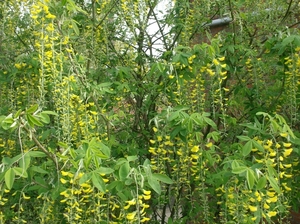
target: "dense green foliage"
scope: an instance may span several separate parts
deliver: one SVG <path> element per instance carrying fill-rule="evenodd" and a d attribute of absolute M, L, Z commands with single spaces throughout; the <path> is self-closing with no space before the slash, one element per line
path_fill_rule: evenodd
<path fill-rule="evenodd" d="M 299 1 L 271 0 L 242 0 L 238 1 L 224 0 L 165 1 L 153 0 L 26 0 L 10 1 L 0 1 L 0 171 L 0 223 L 206 223 L 288 223 L 290 211 L 299 209 L 300 99 L 300 36 L 297 28 L 300 12 Z M 233 20 L 226 29 L 213 36 L 209 28 L 212 18 L 229 17 Z"/>

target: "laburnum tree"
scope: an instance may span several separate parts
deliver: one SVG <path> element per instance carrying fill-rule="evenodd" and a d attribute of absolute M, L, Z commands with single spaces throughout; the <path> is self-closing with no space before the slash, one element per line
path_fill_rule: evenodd
<path fill-rule="evenodd" d="M 287 223 L 292 219 L 291 214 L 299 209 L 299 99 L 300 71 L 299 0 L 271 0 L 215 0 L 52 0 L 6 0 L 0 2 L 0 171 L 0 223 L 275 223 Z"/>

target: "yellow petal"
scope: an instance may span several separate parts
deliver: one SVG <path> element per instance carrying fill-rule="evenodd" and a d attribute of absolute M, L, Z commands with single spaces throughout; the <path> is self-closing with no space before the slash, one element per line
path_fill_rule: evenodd
<path fill-rule="evenodd" d="M 257 211 L 257 207 L 255 206 L 253 206 L 249 205 L 248 208 L 249 208 L 251 212 L 253 212 Z"/>

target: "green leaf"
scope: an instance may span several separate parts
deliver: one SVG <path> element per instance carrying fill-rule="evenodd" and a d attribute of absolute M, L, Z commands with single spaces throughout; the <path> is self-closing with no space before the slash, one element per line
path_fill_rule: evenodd
<path fill-rule="evenodd" d="M 98 172 L 101 174 L 109 174 L 114 172 L 114 169 L 105 167 L 99 167 L 101 168 L 97 169 L 97 173 Z"/>
<path fill-rule="evenodd" d="M 39 115 L 40 119 L 43 123 L 48 124 L 50 123 L 50 119 L 49 115 L 44 113 L 40 113 Z"/>
<path fill-rule="evenodd" d="M 39 158 L 48 156 L 43 152 L 37 151 L 29 151 L 31 152 L 26 153 L 30 155 L 30 157 L 34 157 Z"/>
<path fill-rule="evenodd" d="M 71 24 L 74 31 L 76 35 L 79 35 L 80 31 L 79 33 L 79 29 L 75 20 L 71 20 Z"/>
<path fill-rule="evenodd" d="M 260 152 L 264 152 L 265 150 L 261 144 L 260 144 L 255 140 L 251 140 L 253 145 L 253 147 L 257 148 Z"/>
<path fill-rule="evenodd" d="M 148 179 L 148 183 L 150 186 L 156 193 L 161 194 L 161 187 L 158 181 L 150 176 Z"/>
<path fill-rule="evenodd" d="M 119 166 L 127 162 L 129 162 L 124 158 L 119 158 L 116 163 L 116 166 Z"/>
<path fill-rule="evenodd" d="M 270 184 L 275 191 L 279 194 L 281 193 L 280 187 L 279 187 L 278 183 L 275 178 L 271 176 L 267 176 L 267 178 Z"/>
<path fill-rule="evenodd" d="M 178 126 L 172 130 L 170 134 L 170 138 L 173 139 L 177 136 L 180 131 L 184 129 L 180 126 Z"/>
<path fill-rule="evenodd" d="M 37 173 L 46 174 L 48 174 L 48 171 L 45 170 L 38 166 L 32 166 L 28 169 Z"/>
<path fill-rule="evenodd" d="M 246 136 L 237 136 L 238 139 L 242 141 L 249 141 L 252 139 L 250 137 Z"/>
<path fill-rule="evenodd" d="M 123 194 L 121 190 L 123 189 L 119 189 L 119 191 L 117 188 L 118 193 L 117 194 L 119 198 L 123 201 L 127 201 L 128 199 L 128 198 L 124 193 Z M 123 182 L 122 185 L 121 184 L 117 186 L 121 186 L 123 187 Z"/>
<path fill-rule="evenodd" d="M 0 122 L 1 124 L 4 119 L 5 121 L 6 116 L 2 115 L 0 117 Z"/>
<path fill-rule="evenodd" d="M 232 168 L 232 173 L 236 174 L 240 174 L 245 172 L 245 170 L 246 172 L 248 168 L 245 166 L 241 166 L 237 167 L 236 166 L 233 170 Z"/>
<path fill-rule="evenodd" d="M 84 173 L 84 175 L 80 178 L 79 183 L 80 184 L 82 184 L 86 182 L 92 178 L 92 173 Z"/>
<path fill-rule="evenodd" d="M 40 113 L 51 115 L 57 116 L 59 115 L 55 112 L 51 111 L 43 111 Z"/>
<path fill-rule="evenodd" d="M 258 116 L 263 115 L 264 117 L 268 116 L 268 113 L 262 112 L 257 112 L 256 115 Z"/>
<path fill-rule="evenodd" d="M 14 119 L 12 118 L 12 114 L 10 114 L 4 118 L 1 123 L 1 127 L 5 130 L 6 130 L 10 129 L 12 124 L 14 123 Z"/>
<path fill-rule="evenodd" d="M 259 190 L 263 189 L 266 185 L 266 181 L 267 181 L 265 176 L 261 176 L 263 177 L 259 178 L 256 186 L 256 189 Z"/>
<path fill-rule="evenodd" d="M 23 155 L 21 154 L 18 155 L 12 158 L 7 157 L 3 157 L 2 162 L 2 163 L 8 167 L 10 166 L 19 160 Z"/>
<path fill-rule="evenodd" d="M 32 106 L 28 109 L 26 111 L 27 114 L 32 114 L 37 111 L 38 107 L 38 104 L 36 104 Z"/>
<path fill-rule="evenodd" d="M 133 156 L 127 156 L 126 158 L 128 162 L 131 162 L 136 160 L 139 158 L 135 155 Z"/>
<path fill-rule="evenodd" d="M 236 160 L 235 160 L 234 159 L 231 163 L 231 167 L 233 171 L 235 169 L 241 166 L 240 165 Z"/>
<path fill-rule="evenodd" d="M 246 173 L 246 177 L 249 189 L 253 189 L 254 183 L 256 179 L 254 172 L 252 169 L 248 169 Z"/>
<path fill-rule="evenodd" d="M 130 169 L 129 162 L 125 162 L 127 163 L 123 163 L 120 167 L 119 170 L 119 174 L 120 180 L 125 180 L 127 177 L 129 173 Z"/>
<path fill-rule="evenodd" d="M 13 167 L 13 169 L 16 175 L 17 175 L 21 177 L 27 178 L 28 176 L 27 171 L 24 169 L 20 167 Z"/>
<path fill-rule="evenodd" d="M 113 181 L 109 183 L 106 188 L 109 192 L 110 191 L 115 188 L 118 187 L 116 186 L 120 184 L 120 181 Z"/>
<path fill-rule="evenodd" d="M 278 175 L 275 169 L 273 169 L 275 168 L 271 166 L 273 165 L 267 165 L 268 174 L 271 176 L 278 176 Z"/>
<path fill-rule="evenodd" d="M 104 193 L 106 190 L 105 183 L 100 175 L 95 173 L 92 173 L 92 182 L 95 187 L 100 191 Z"/>
<path fill-rule="evenodd" d="M 252 141 L 248 141 L 243 147 L 242 150 L 242 154 L 244 157 L 250 154 L 250 153 L 253 148 L 253 146 Z"/>
<path fill-rule="evenodd" d="M 193 131 L 193 123 L 192 119 L 188 119 L 188 131 L 191 132 Z"/>
<path fill-rule="evenodd" d="M 57 145 L 65 149 L 69 148 L 68 147 L 68 145 L 67 144 L 62 142 L 58 142 Z"/>
<path fill-rule="evenodd" d="M 5 176 L 5 182 L 6 186 L 8 189 L 8 190 L 12 189 L 13 184 L 15 180 L 15 173 L 13 169 L 14 168 L 10 168 L 6 171 Z"/>
<path fill-rule="evenodd" d="M 19 161 L 19 166 L 24 169 L 27 170 L 30 164 L 31 158 L 29 154 L 27 153 L 26 153 L 23 158 L 22 157 Z"/>
<path fill-rule="evenodd" d="M 124 184 L 128 186 L 133 184 L 134 183 L 136 182 L 134 180 L 130 178 L 126 178 L 125 182 L 123 183 L 126 183 Z"/>
<path fill-rule="evenodd" d="M 153 178 L 164 183 L 169 184 L 173 184 L 172 178 L 171 180 L 167 175 L 161 174 L 154 173 L 156 174 L 152 174 L 152 178 Z"/>
<path fill-rule="evenodd" d="M 43 126 L 43 123 L 37 119 L 37 117 L 30 114 L 26 114 L 26 118 L 30 126 L 33 127 L 36 125 L 37 126 Z"/>
<path fill-rule="evenodd" d="M 109 158 L 111 153 L 111 152 L 110 148 L 101 142 L 99 142 L 101 151 L 102 151 L 107 158 Z"/>
<path fill-rule="evenodd" d="M 210 138 L 211 138 L 215 141 L 217 142 L 219 140 L 220 134 L 219 132 L 215 131 L 211 132 L 207 135 L 208 140 Z"/>
<path fill-rule="evenodd" d="M 203 133 L 201 132 L 196 132 L 194 133 L 197 141 L 199 144 L 201 142 L 203 135 Z"/>
<path fill-rule="evenodd" d="M 217 130 L 217 126 L 214 121 L 207 117 L 203 116 L 204 121 L 213 128 Z"/>
<path fill-rule="evenodd" d="M 108 159 L 110 156 L 110 148 L 101 142 L 100 142 L 94 138 L 89 142 L 88 147 L 88 149 L 91 149 L 94 154 L 98 157 L 102 159 Z"/>
<path fill-rule="evenodd" d="M 9 166 L 13 163 L 11 159 L 12 158 L 7 157 L 3 157 L 2 159 L 2 163 L 5 165 Z"/>
<path fill-rule="evenodd" d="M 179 111 L 176 111 L 172 113 L 171 114 L 169 118 L 169 121 L 172 121 L 178 118 L 179 116 Z"/>
<path fill-rule="evenodd" d="M 15 114 L 13 118 L 16 119 L 14 118 L 18 118 L 22 111 L 20 108 Z M 1 122 L 1 118 L 0 120 Z"/>

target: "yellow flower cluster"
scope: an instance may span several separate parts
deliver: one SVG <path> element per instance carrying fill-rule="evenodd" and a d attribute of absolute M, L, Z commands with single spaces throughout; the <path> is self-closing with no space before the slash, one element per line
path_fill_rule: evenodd
<path fill-rule="evenodd" d="M 79 173 L 76 177 L 72 172 L 66 171 L 61 171 L 61 175 L 60 182 L 67 188 L 59 194 L 63 197 L 59 202 L 66 205 L 64 215 L 68 222 L 77 222 L 86 220 L 87 217 L 101 214 L 102 209 L 104 211 L 110 207 L 107 199 L 105 193 L 99 192 L 88 182 L 79 184 L 79 180 L 83 175 L 83 173 Z M 118 205 L 114 206 L 118 208 Z"/>
<path fill-rule="evenodd" d="M 230 220 L 236 217 L 244 217 L 241 221 L 244 222 L 250 222 L 263 218 L 267 220 L 271 220 L 278 215 L 282 217 L 286 215 L 283 211 L 278 209 L 279 205 L 284 204 L 287 210 L 290 208 L 283 197 L 287 197 L 292 192 L 292 188 L 293 166 L 298 165 L 298 161 L 289 159 L 293 151 L 292 144 L 286 141 L 289 139 L 289 135 L 286 131 L 279 134 L 282 138 L 278 142 L 273 139 L 265 140 L 263 141 L 256 137 L 254 138 L 256 142 L 262 146 L 259 151 L 256 147 L 252 149 L 253 161 L 259 164 L 259 173 L 260 178 L 265 178 L 265 184 L 258 189 L 250 190 L 243 183 L 241 184 L 239 179 L 235 177 L 229 181 L 227 186 L 222 186 L 216 189 L 216 194 L 219 198 L 218 204 L 224 206 L 227 213 L 231 216 Z M 274 189 L 275 183 L 271 184 L 268 178 L 270 178 L 272 177 L 278 186 L 278 189 Z M 222 211 L 220 216 L 225 217 L 225 213 Z M 253 214 L 252 215 L 242 216 L 242 214 Z M 239 202 L 237 207 L 237 201 Z"/>
<path fill-rule="evenodd" d="M 297 122 L 296 119 L 298 111 L 296 110 L 298 103 L 297 95 L 296 93 L 300 86 L 300 58 L 299 54 L 300 52 L 299 47 L 295 49 L 295 53 L 293 53 L 289 56 L 285 58 L 284 59 L 284 63 L 287 68 L 284 72 L 285 76 L 284 91 L 284 95 L 280 98 L 282 101 L 289 102 L 284 105 L 285 108 L 279 108 L 287 111 L 291 117 L 291 122 Z"/>
<path fill-rule="evenodd" d="M 138 198 L 133 198 L 132 200 L 126 201 L 126 205 L 124 207 L 126 220 L 130 223 L 135 223 L 138 221 L 139 223 L 143 223 L 148 221 L 151 219 L 146 216 L 146 211 L 144 211 L 150 207 L 150 205 L 142 201 L 146 201 L 150 200 L 151 196 L 151 191 L 145 190 L 143 188 L 143 194 L 138 196 Z"/>
<path fill-rule="evenodd" d="M 10 156 L 15 155 L 17 149 L 16 146 L 16 141 L 14 140 L 8 139 L 4 139 L 0 138 L 0 154 L 2 154 L 4 156 L 12 157 Z"/>

